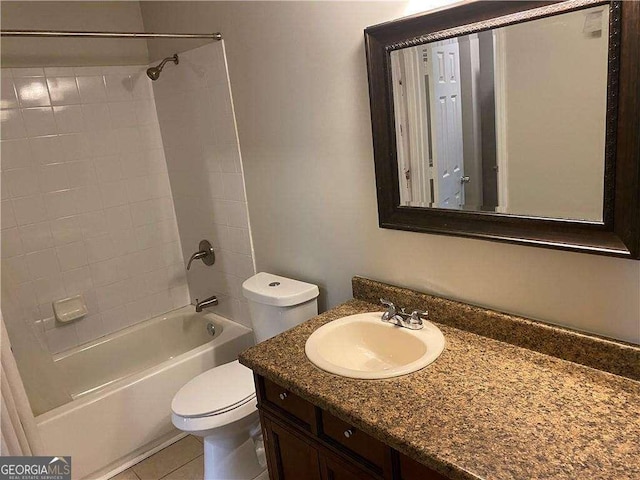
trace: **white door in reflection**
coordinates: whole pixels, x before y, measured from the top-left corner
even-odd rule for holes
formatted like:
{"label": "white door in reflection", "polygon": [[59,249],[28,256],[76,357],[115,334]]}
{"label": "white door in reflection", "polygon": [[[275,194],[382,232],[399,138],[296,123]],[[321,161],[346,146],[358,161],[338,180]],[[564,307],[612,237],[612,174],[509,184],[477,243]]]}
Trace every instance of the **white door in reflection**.
{"label": "white door in reflection", "polygon": [[464,183],[463,138],[459,54],[458,42],[455,38],[413,48],[396,51],[391,57],[392,76],[394,83],[394,111],[396,130],[396,141],[401,205],[458,209],[464,205]]}
{"label": "white door in reflection", "polygon": [[463,160],[463,142],[461,96],[459,56],[458,40],[454,38],[429,45],[429,52],[427,56],[428,86],[430,103],[429,113],[432,143],[432,169],[435,179],[433,187],[433,206],[444,208],[460,208],[464,205]]}

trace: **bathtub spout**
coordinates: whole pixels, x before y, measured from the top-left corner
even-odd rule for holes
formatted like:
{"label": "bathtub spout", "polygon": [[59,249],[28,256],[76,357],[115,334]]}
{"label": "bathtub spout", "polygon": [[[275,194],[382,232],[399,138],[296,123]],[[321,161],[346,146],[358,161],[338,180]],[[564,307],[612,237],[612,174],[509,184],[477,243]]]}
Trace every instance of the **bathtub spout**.
{"label": "bathtub spout", "polygon": [[196,312],[202,312],[203,309],[210,306],[217,305],[218,301],[217,297],[214,295],[212,296],[207,298],[200,302],[197,298],[196,300],[196,304],[195,308]]}

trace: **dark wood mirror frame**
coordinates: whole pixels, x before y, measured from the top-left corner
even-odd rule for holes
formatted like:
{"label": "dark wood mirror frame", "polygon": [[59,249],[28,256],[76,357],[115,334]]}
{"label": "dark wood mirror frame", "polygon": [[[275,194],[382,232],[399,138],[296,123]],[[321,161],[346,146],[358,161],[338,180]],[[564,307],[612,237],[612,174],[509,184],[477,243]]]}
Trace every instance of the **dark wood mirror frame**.
{"label": "dark wood mirror frame", "polygon": [[[394,229],[468,237],[627,258],[640,259],[640,2],[613,2],[585,0],[574,0],[562,2],[536,1],[482,1],[413,16],[366,28],[365,35],[379,218],[379,227]],[[390,58],[390,52],[397,49],[590,7],[609,4],[610,12],[609,39],[609,60],[603,218],[602,223],[479,212],[400,206]]]}

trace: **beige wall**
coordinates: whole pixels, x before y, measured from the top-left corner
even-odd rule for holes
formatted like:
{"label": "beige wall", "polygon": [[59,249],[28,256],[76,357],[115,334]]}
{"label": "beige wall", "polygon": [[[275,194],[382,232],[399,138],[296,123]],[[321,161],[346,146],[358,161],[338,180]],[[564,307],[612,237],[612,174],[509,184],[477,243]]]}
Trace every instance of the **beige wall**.
{"label": "beige wall", "polygon": [[[1,25],[3,30],[13,29],[34,30],[126,31],[130,32],[143,31],[139,2],[135,1],[47,1],[40,2],[30,1],[2,1],[1,10]],[[148,64],[147,46],[145,40],[118,39],[18,38],[3,38],[2,43],[2,67],[57,66],[122,65]]]}
{"label": "beige wall", "polygon": [[[328,308],[351,297],[350,277],[357,274],[600,334],[640,343],[640,262],[459,238],[380,229],[378,225],[363,32],[365,26],[403,16],[406,3],[380,2],[142,2],[143,17],[147,30],[221,30],[225,40],[246,179],[251,226],[258,269],[317,283],[321,288],[321,307]],[[160,56],[151,46],[151,57]]]}
{"label": "beige wall", "polygon": [[[505,60],[504,89],[507,116],[505,124],[506,134],[507,194],[506,211],[518,214],[602,221],[606,104],[608,37],[607,33],[608,13],[602,6],[590,9],[502,28]],[[599,37],[583,33],[586,13],[603,10],[602,24],[604,29]]]}

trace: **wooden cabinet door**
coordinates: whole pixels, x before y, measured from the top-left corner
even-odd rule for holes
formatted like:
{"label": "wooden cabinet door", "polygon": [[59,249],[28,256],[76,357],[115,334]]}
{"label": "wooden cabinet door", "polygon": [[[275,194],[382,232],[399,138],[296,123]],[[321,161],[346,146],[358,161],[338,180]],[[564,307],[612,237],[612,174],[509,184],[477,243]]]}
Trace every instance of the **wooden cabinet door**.
{"label": "wooden cabinet door", "polygon": [[266,435],[265,446],[269,460],[269,474],[270,480],[320,480],[320,469],[318,453],[316,449],[297,434],[273,422],[263,418],[263,430]]}
{"label": "wooden cabinet door", "polygon": [[320,458],[322,480],[371,480],[373,477],[355,466],[355,464],[351,465],[344,462],[330,455],[323,453]]}
{"label": "wooden cabinet door", "polygon": [[399,470],[400,480],[446,480],[448,478],[435,471],[430,469],[424,465],[400,453],[399,456]]}

